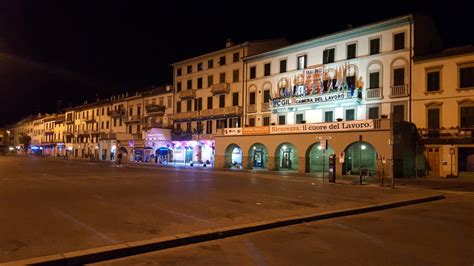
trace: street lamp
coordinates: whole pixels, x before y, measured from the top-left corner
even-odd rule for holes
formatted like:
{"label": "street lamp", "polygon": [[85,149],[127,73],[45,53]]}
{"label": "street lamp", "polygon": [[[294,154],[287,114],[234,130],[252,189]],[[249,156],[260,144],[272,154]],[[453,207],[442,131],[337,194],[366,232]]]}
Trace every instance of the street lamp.
{"label": "street lamp", "polygon": [[366,145],[362,144],[360,144],[359,147],[359,169],[360,181],[360,185],[362,185],[362,167],[361,163],[362,151],[366,149],[367,147]]}

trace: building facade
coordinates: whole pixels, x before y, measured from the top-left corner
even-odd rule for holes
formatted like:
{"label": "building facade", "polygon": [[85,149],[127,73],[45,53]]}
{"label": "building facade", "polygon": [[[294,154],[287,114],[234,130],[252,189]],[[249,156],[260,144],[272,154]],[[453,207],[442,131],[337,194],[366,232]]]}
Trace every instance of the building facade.
{"label": "building facade", "polygon": [[[373,173],[380,171],[379,162],[386,161],[389,173],[401,176],[411,175],[410,170],[413,165],[414,151],[406,152],[407,147],[415,139],[404,135],[409,126],[403,124],[411,119],[411,58],[415,53],[426,54],[422,37],[426,32],[421,29],[433,27],[431,21],[421,18],[418,27],[413,16],[405,16],[325,36],[245,58],[245,66],[247,77],[243,102],[244,110],[244,125],[238,131],[226,128],[216,142],[218,167],[228,167],[235,165],[247,168],[266,168],[272,170],[290,170],[302,172],[321,172],[329,166],[328,156],[333,154],[337,156],[338,173],[347,174],[357,173],[366,168]],[[393,129],[387,118],[404,128],[393,135]],[[437,36],[432,36],[434,44],[426,47],[437,47]],[[245,143],[248,138],[254,143]]]}
{"label": "building facade", "polygon": [[258,41],[234,45],[230,40],[225,44],[227,48],[172,64],[175,90],[174,101],[174,113],[172,118],[174,126],[172,134],[173,144],[173,157],[175,162],[186,164],[213,164],[214,158],[214,135],[217,130],[228,127],[241,127],[243,112],[243,82],[246,78],[243,57],[263,52],[286,45],[286,41],[281,39]]}
{"label": "building facade", "polygon": [[474,126],[474,50],[472,46],[445,50],[439,53],[418,57],[414,61],[413,76],[414,80],[413,103],[413,122],[417,125],[421,140],[419,150],[420,155],[417,161],[422,175],[445,177],[463,175],[471,175],[474,171],[474,145],[472,133]]}

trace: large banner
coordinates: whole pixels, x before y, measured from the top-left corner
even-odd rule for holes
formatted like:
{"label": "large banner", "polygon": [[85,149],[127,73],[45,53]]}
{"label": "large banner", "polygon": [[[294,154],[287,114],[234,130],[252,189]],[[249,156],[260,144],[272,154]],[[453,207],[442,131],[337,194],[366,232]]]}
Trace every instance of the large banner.
{"label": "large banner", "polygon": [[254,135],[275,134],[298,133],[317,133],[337,131],[352,131],[367,130],[374,129],[374,124],[373,120],[356,120],[354,121],[333,122],[323,123],[301,124],[284,125],[266,126],[260,127],[238,128],[226,128],[224,131],[224,135]]}

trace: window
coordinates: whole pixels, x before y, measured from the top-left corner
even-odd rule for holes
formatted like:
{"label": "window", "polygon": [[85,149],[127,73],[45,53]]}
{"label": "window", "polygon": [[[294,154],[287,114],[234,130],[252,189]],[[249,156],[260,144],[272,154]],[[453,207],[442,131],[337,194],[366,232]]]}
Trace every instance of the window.
{"label": "window", "polygon": [[172,97],[170,96],[168,96],[168,103],[167,107],[172,107]]}
{"label": "window", "polygon": [[405,69],[403,68],[394,69],[394,73],[393,78],[394,76],[394,81],[393,85],[396,86],[406,85],[405,84],[404,78],[405,76]]}
{"label": "window", "polygon": [[238,118],[229,118],[229,127],[234,128],[240,127],[240,117],[236,117]]}
{"label": "window", "polygon": [[139,106],[137,106],[137,115],[140,116],[141,114],[141,107]]}
{"label": "window", "polygon": [[327,49],[323,51],[323,64],[333,63],[334,62],[335,54],[335,48],[330,48],[332,49]]}
{"label": "window", "polygon": [[197,71],[202,71],[203,69],[203,63],[201,62],[202,63],[198,63],[197,66]]}
{"label": "window", "polygon": [[182,89],[182,83],[181,82],[177,82],[177,92],[180,92]]}
{"label": "window", "polygon": [[181,101],[179,101],[175,104],[177,104],[176,107],[176,111],[177,113],[181,113]]}
{"label": "window", "polygon": [[379,88],[380,87],[379,82],[379,76],[380,76],[379,72],[373,72],[369,74],[369,88],[371,89],[375,88]]}
{"label": "window", "polygon": [[218,130],[220,128],[226,128],[227,126],[227,119],[221,119],[217,120],[217,126]]}
{"label": "window", "polygon": [[239,52],[235,53],[233,55],[233,61],[234,63],[239,61],[240,57],[239,59],[240,55],[239,57]]}
{"label": "window", "polygon": [[368,108],[368,112],[369,116],[368,119],[378,119],[379,117],[379,107],[370,107]]}
{"label": "window", "polygon": [[213,97],[211,96],[209,96],[207,100],[207,109],[213,109]]}
{"label": "window", "polygon": [[233,70],[233,82],[239,82],[239,69],[235,69],[237,70]]}
{"label": "window", "polygon": [[195,99],[195,111],[201,111],[202,109],[202,98],[199,98]]}
{"label": "window", "polygon": [[139,133],[140,129],[140,124],[138,124],[136,128],[137,128],[137,133]]}
{"label": "window", "polygon": [[255,119],[256,118],[253,117],[249,118],[249,121],[248,126],[251,127],[255,127]]}
{"label": "window", "polygon": [[209,75],[211,76],[208,76],[208,87],[211,87],[213,84],[213,75]]}
{"label": "window", "polygon": [[440,109],[438,108],[430,108],[427,110],[428,122],[428,129],[439,129],[440,127]]}
{"label": "window", "polygon": [[187,71],[188,75],[190,73],[192,73],[192,65],[188,65],[190,66],[187,66]]}
{"label": "window", "polygon": [[206,122],[206,134],[212,134],[212,120],[210,120]]}
{"label": "window", "polygon": [[238,92],[234,92],[232,95],[233,102],[233,106],[239,106],[239,94]]}
{"label": "window", "polygon": [[296,124],[300,124],[304,122],[301,121],[304,121],[304,115],[301,113],[297,114],[296,113],[296,117],[295,121],[296,119]]}
{"label": "window", "polygon": [[285,58],[284,60],[280,60],[280,73],[285,73],[287,70],[287,61]]}
{"label": "window", "polygon": [[129,109],[129,115],[132,116],[133,114],[133,109],[131,106]]}
{"label": "window", "polygon": [[250,105],[254,105],[256,102],[256,93],[254,92],[250,92],[249,95],[249,103]]}
{"label": "window", "polygon": [[219,60],[219,65],[222,66],[226,64],[226,57],[225,56],[221,56]]}
{"label": "window", "polygon": [[396,121],[403,121],[405,120],[404,116],[405,110],[405,106],[403,105],[394,105],[393,108],[393,120]]}
{"label": "window", "polygon": [[186,125],[186,132],[191,132],[192,125],[191,122],[187,122]]}
{"label": "window", "polygon": [[461,67],[459,70],[459,84],[460,88],[467,88],[474,87],[474,66],[471,66],[467,67]]}
{"label": "window", "polygon": [[202,82],[203,84],[202,79],[203,78],[198,78],[197,81],[197,89],[201,89],[202,87]]}
{"label": "window", "polygon": [[109,129],[109,121],[106,121],[106,129]]}
{"label": "window", "polygon": [[356,43],[351,43],[353,44],[348,44],[347,47],[347,59],[351,59],[356,58]]}
{"label": "window", "polygon": [[285,125],[286,123],[286,116],[284,115],[279,115],[278,117],[278,121],[279,125]]}
{"label": "window", "polygon": [[425,89],[429,92],[438,91],[440,90],[440,71],[438,70],[430,70],[426,75],[427,84],[427,88]]}
{"label": "window", "polygon": [[266,63],[264,66],[264,76],[270,76],[271,74],[271,65],[270,63]]}
{"label": "window", "polygon": [[345,120],[347,121],[351,121],[355,119],[355,109],[346,109],[345,112]]}
{"label": "window", "polygon": [[221,94],[220,96],[219,94],[219,108],[224,108],[225,106],[225,94]]}
{"label": "window", "polygon": [[298,70],[305,69],[307,65],[305,64],[307,64],[306,59],[306,55],[301,55],[303,56],[298,56],[297,59],[297,68]]}
{"label": "window", "polygon": [[256,77],[256,66],[252,66],[251,68],[250,66],[250,79],[255,79]]}
{"label": "window", "polygon": [[130,132],[127,132],[131,134],[132,132],[132,125],[129,125],[128,130]]}
{"label": "window", "polygon": [[192,110],[192,100],[190,99],[188,100],[187,101],[187,112],[191,112]]}
{"label": "window", "polygon": [[392,50],[400,50],[405,49],[405,34],[406,33],[402,32],[394,35],[394,41],[393,45],[394,49]]}
{"label": "window", "polygon": [[177,70],[177,76],[181,76],[182,74],[182,70],[183,69],[179,68]]}
{"label": "window", "polygon": [[268,103],[270,100],[270,90],[264,90],[264,96],[263,94],[264,99],[264,103]]}
{"label": "window", "polygon": [[325,111],[324,114],[324,118],[325,116],[324,121],[327,122],[333,122],[334,120],[333,115],[333,111]]}
{"label": "window", "polygon": [[379,54],[380,52],[380,38],[375,38],[370,40],[370,55]]}
{"label": "window", "polygon": [[219,82],[221,83],[225,83],[226,81],[226,73],[224,72],[222,73],[220,73],[219,78]]}
{"label": "window", "polygon": [[187,83],[187,90],[191,90],[192,88],[192,80],[188,80]]}
{"label": "window", "polygon": [[211,60],[208,60],[208,69],[212,69],[213,67],[213,59],[209,59]]}
{"label": "window", "polygon": [[468,106],[464,107],[461,107],[460,110],[460,127],[463,128],[470,128],[474,127],[474,106]]}
{"label": "window", "polygon": [[263,126],[269,126],[270,124],[270,117],[269,116],[265,116],[264,118],[263,116]]}

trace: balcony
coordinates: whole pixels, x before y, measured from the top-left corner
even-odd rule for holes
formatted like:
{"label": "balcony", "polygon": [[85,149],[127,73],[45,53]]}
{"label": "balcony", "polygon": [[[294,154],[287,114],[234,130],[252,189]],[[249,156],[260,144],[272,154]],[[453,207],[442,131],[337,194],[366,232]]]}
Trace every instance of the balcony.
{"label": "balcony", "polygon": [[247,112],[252,113],[258,112],[257,111],[257,105],[255,104],[251,104],[247,106]]}
{"label": "balcony", "polygon": [[133,140],[142,140],[142,134],[140,131],[139,133],[135,133],[131,134]]}
{"label": "balcony", "polygon": [[182,99],[192,99],[196,98],[196,90],[194,89],[189,89],[191,90],[187,89],[189,90],[184,90],[179,93],[179,97]]}
{"label": "balcony", "polygon": [[173,121],[174,120],[187,120],[194,119],[198,117],[199,113],[198,111],[191,111],[193,112],[189,112],[177,113],[172,116]]}
{"label": "balcony", "polygon": [[401,97],[405,97],[409,95],[409,89],[408,85],[404,84],[406,85],[392,86],[391,87],[391,92],[390,97],[392,98]]}
{"label": "balcony", "polygon": [[261,110],[262,111],[269,111],[270,109],[270,102],[264,102],[266,103],[262,103]]}
{"label": "balcony", "polygon": [[140,123],[141,119],[141,116],[139,115],[134,115],[130,116],[126,116],[124,120],[125,123]]}
{"label": "balcony", "polygon": [[241,115],[242,113],[242,107],[238,106],[231,106],[229,107],[219,108],[213,109],[209,109],[201,111],[200,114],[201,117],[215,117],[226,116]]}
{"label": "balcony", "polygon": [[159,122],[146,122],[146,123],[142,125],[143,129],[147,129],[158,128],[164,128],[164,124]]}
{"label": "balcony", "polygon": [[94,117],[90,118],[87,118],[86,117],[85,122],[89,124],[90,123],[96,123],[97,122]]}
{"label": "balcony", "polygon": [[467,144],[474,143],[474,128],[466,128],[452,127],[449,129],[442,128],[432,129],[425,129],[427,128],[418,129],[419,134],[421,139],[424,144]]}
{"label": "balcony", "polygon": [[72,119],[68,119],[64,122],[66,122],[66,124],[74,124],[75,121],[71,118]]}
{"label": "balcony", "polygon": [[100,137],[98,138],[101,140],[116,139],[116,133],[101,133]]}
{"label": "balcony", "polygon": [[77,131],[78,135],[84,135],[89,134],[89,130],[87,129],[81,129]]}
{"label": "balcony", "polygon": [[177,130],[171,133],[171,137],[173,141],[188,141],[192,140],[192,133],[190,132],[186,132]]}
{"label": "balcony", "polygon": [[367,89],[366,90],[366,100],[375,100],[382,99],[383,97],[383,88],[369,88]]}
{"label": "balcony", "polygon": [[165,106],[154,104],[148,104],[150,105],[146,105],[145,107],[148,115],[164,115],[166,108]]}
{"label": "balcony", "polygon": [[230,84],[228,83],[222,83],[218,84],[215,84],[211,86],[211,91],[213,95],[223,94],[231,92],[230,91]]}
{"label": "balcony", "polygon": [[125,109],[118,109],[114,110],[109,110],[107,113],[108,116],[115,117],[121,117],[125,115]]}

